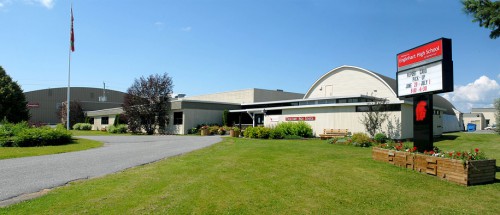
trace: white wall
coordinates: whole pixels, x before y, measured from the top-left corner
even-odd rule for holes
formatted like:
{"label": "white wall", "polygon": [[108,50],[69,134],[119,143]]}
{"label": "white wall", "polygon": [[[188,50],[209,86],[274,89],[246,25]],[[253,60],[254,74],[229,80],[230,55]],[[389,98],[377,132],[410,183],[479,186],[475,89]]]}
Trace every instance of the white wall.
{"label": "white wall", "polygon": [[[340,107],[330,107],[312,108],[290,109],[283,110],[281,115],[269,115],[265,116],[264,123],[266,127],[272,127],[281,122],[286,122],[286,117],[305,117],[314,116],[316,121],[306,121],[306,123],[310,124],[316,137],[322,134],[324,129],[348,129],[352,133],[361,132],[366,133],[366,130],[360,120],[363,114],[362,112],[355,112],[355,106],[342,106]],[[398,110],[393,112],[388,112],[390,119],[394,122],[395,117],[401,119],[401,114]],[[383,132],[387,132],[387,121],[381,125]],[[402,133],[402,138],[408,138],[407,134]]]}
{"label": "white wall", "polygon": [[314,84],[306,96],[308,98],[316,98],[334,96],[342,96],[365,95],[373,96],[383,98],[387,98],[392,101],[398,101],[398,100],[390,87],[384,84],[385,83],[372,73],[357,68],[349,67],[343,67],[328,73]]}

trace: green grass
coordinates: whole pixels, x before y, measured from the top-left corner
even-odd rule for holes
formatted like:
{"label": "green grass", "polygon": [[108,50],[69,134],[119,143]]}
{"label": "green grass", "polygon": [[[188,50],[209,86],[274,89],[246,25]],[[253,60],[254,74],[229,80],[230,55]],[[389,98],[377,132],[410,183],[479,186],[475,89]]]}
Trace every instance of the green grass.
{"label": "green grass", "polygon": [[62,153],[69,152],[85,150],[98,147],[102,147],[103,143],[96,141],[84,139],[74,139],[73,143],[67,145],[55,146],[33,147],[0,147],[0,159],[4,159],[24,157],[45,155]]}
{"label": "green grass", "polygon": [[434,145],[445,151],[449,151],[453,150],[458,151],[474,151],[475,148],[477,148],[485,153],[487,157],[496,159],[500,161],[500,135],[496,134],[485,134],[463,133],[449,133],[435,141]]}
{"label": "green grass", "polygon": [[110,133],[105,131],[89,130],[91,131],[79,130],[71,130],[72,135],[75,136],[102,136],[119,135],[131,135],[130,133],[122,134],[118,134]]}
{"label": "green grass", "polygon": [[[258,140],[227,138],[222,142],[208,148],[104,177],[80,182],[74,182],[69,186],[59,188],[40,198],[1,209],[0,214],[193,214],[404,214],[497,214],[500,209],[500,183],[468,187],[457,185],[423,174],[372,160],[371,149],[340,145],[332,145],[320,140]],[[500,159],[500,153],[496,151],[497,136],[470,136],[466,134],[451,134],[459,137],[452,144],[446,140],[436,144],[445,149],[451,144],[461,147],[470,141],[480,143],[483,150],[495,149],[491,152],[486,152],[493,158]],[[468,145],[466,149],[476,146]]]}

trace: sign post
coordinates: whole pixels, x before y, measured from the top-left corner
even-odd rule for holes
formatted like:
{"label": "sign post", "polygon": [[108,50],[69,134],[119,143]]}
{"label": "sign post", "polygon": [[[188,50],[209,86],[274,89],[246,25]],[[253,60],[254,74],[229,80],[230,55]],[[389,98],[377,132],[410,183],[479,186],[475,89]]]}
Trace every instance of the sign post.
{"label": "sign post", "polygon": [[398,97],[403,98],[413,97],[413,126],[414,145],[420,153],[421,152],[433,150],[433,94],[435,94],[453,91],[453,67],[451,43],[451,39],[442,38],[397,54],[397,91]]}

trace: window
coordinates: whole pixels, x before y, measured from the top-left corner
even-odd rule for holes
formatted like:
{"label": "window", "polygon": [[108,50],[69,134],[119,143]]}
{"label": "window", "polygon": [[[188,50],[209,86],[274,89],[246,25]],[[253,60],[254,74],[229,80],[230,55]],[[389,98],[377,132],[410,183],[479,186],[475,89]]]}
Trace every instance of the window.
{"label": "window", "polygon": [[102,117],[101,120],[101,125],[105,125],[109,124],[109,117]]}
{"label": "window", "polygon": [[183,123],[183,112],[174,112],[173,121],[174,125],[182,125]]}
{"label": "window", "polygon": [[89,119],[89,123],[93,125],[94,125],[95,117],[94,119],[93,117]]}
{"label": "window", "polygon": [[376,106],[375,105],[369,106],[356,106],[356,112],[368,112],[372,110],[374,111],[378,110],[383,111],[401,111],[401,105],[397,104],[388,104],[390,105]]}

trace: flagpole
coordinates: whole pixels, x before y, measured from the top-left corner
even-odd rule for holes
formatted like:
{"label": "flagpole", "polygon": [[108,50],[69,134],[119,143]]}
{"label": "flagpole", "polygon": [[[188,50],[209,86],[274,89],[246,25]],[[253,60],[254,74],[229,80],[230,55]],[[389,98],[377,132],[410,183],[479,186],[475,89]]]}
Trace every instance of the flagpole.
{"label": "flagpole", "polygon": [[67,111],[66,118],[66,126],[67,130],[70,130],[70,91],[71,63],[71,53],[73,50],[74,43],[73,39],[73,19],[72,4],[71,2],[71,6],[70,23],[71,21],[70,28],[70,46],[68,50],[69,54],[68,55],[68,81],[67,94],[66,113]]}
{"label": "flagpole", "polygon": [[67,127],[66,125],[67,130],[70,130],[70,86],[71,68],[71,49],[69,49],[68,67],[68,79],[67,96],[67,102],[66,107],[67,115],[66,121]]}

